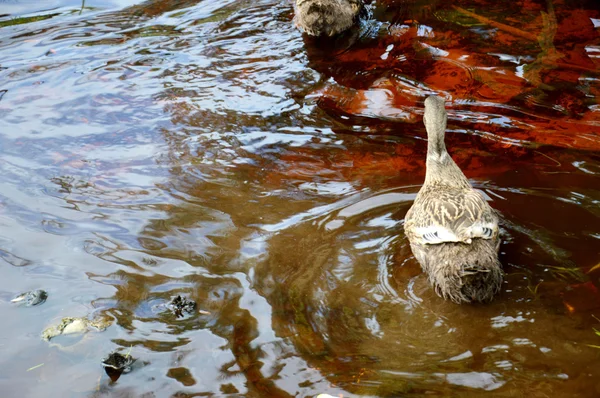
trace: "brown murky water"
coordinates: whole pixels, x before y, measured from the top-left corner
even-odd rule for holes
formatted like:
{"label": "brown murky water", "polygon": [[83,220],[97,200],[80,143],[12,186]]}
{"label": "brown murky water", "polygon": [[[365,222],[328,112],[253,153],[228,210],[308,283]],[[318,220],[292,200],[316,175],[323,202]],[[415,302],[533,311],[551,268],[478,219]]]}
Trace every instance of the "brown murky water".
{"label": "brown murky water", "polygon": [[[595,1],[379,1],[371,4],[372,19],[338,40],[326,43],[303,37],[292,25],[293,7],[285,0],[232,1],[96,0],[12,1],[0,1],[0,6],[0,92],[0,387],[2,397],[200,396],[309,397],[325,392],[334,396],[600,396],[600,328],[600,61],[600,5]],[[491,305],[456,306],[435,296],[411,254],[401,224],[424,176],[425,134],[421,120],[423,99],[434,92],[449,100],[448,148],[458,164],[503,215],[502,259],[507,275],[501,294]],[[42,341],[40,332],[64,316],[101,316],[115,320],[106,331]],[[112,384],[99,363],[106,354],[121,347],[137,359],[133,371]],[[195,299],[203,313],[178,319],[163,306],[178,293]],[[48,301],[33,308],[10,303],[19,292],[45,288]]]}

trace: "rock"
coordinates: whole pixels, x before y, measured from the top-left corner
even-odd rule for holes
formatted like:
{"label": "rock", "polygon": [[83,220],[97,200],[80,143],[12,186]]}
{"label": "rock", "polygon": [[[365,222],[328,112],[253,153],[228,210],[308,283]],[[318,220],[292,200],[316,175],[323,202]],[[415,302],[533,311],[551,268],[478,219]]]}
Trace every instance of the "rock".
{"label": "rock", "polygon": [[41,304],[45,302],[48,296],[47,292],[43,290],[32,290],[34,291],[25,292],[20,294],[11,300],[10,302],[29,307],[34,306]]}
{"label": "rock", "polygon": [[102,360],[102,365],[104,368],[106,373],[113,382],[117,381],[121,374],[125,373],[129,373],[131,370],[131,366],[136,360],[128,354],[127,355],[123,355],[118,352],[111,352],[107,357]]}
{"label": "rock", "polygon": [[105,317],[101,317],[90,320],[85,317],[81,317],[77,318],[73,317],[66,317],[61,320],[59,324],[49,327],[42,332],[42,338],[48,341],[59,335],[81,333],[85,333],[91,329],[94,329],[98,331],[102,331],[112,324],[112,319]]}
{"label": "rock", "polygon": [[192,300],[180,295],[175,296],[168,305],[168,306],[171,311],[178,317],[184,317],[185,313],[190,315],[196,313],[196,303]]}

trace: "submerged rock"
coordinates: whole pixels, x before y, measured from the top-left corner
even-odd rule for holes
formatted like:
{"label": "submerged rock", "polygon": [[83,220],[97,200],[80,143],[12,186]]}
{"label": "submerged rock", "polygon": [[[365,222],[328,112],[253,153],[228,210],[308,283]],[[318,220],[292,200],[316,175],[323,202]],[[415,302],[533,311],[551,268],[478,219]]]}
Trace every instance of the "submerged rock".
{"label": "submerged rock", "polygon": [[90,320],[85,317],[65,317],[56,325],[49,327],[42,332],[42,338],[48,341],[57,336],[62,335],[70,334],[85,333],[90,330],[103,331],[112,324],[112,319],[105,317],[100,317]]}
{"label": "submerged rock", "polygon": [[11,300],[11,302],[21,305],[28,306],[26,307],[35,306],[41,304],[45,302],[48,296],[47,292],[43,290],[32,290],[34,291],[25,292],[20,294]]}
{"label": "submerged rock", "polygon": [[190,315],[196,312],[196,302],[180,295],[178,295],[169,302],[168,307],[178,318],[182,317],[186,314]]}
{"label": "submerged rock", "polygon": [[111,352],[107,357],[102,360],[102,365],[104,368],[106,373],[113,382],[117,381],[121,374],[125,373],[129,373],[131,370],[131,365],[136,361],[133,357],[128,354],[124,355],[118,352]]}
{"label": "submerged rock", "polygon": [[363,0],[295,0],[295,21],[296,25],[309,35],[316,36],[335,36],[351,28],[357,20],[359,15],[364,8]]}

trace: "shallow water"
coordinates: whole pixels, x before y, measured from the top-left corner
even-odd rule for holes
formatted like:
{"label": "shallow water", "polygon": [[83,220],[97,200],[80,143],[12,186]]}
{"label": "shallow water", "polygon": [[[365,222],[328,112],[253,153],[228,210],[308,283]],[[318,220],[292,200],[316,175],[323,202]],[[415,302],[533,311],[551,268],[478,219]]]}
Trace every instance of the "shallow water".
{"label": "shallow water", "polygon": [[[0,95],[0,362],[0,388],[3,397],[94,396],[183,396],[311,397],[323,392],[336,396],[599,396],[600,387],[600,319],[600,227],[600,7],[596,1],[465,1],[457,2],[385,1],[370,4],[372,18],[341,38],[326,43],[305,37],[292,25],[293,9],[287,1],[147,1],[122,0],[37,2],[16,0],[0,3]],[[448,148],[462,170],[503,215],[501,260],[507,273],[501,293],[491,305],[455,305],[436,297],[413,257],[403,232],[403,219],[424,178],[425,132],[422,123],[422,100],[434,92],[449,100]],[[41,341],[41,331],[66,316],[105,316],[115,321],[106,331]],[[138,358],[132,372],[111,383],[99,362],[115,348]],[[195,299],[203,313],[178,319],[164,307],[178,293]],[[48,301],[32,308],[9,302],[21,292],[45,288]]]}

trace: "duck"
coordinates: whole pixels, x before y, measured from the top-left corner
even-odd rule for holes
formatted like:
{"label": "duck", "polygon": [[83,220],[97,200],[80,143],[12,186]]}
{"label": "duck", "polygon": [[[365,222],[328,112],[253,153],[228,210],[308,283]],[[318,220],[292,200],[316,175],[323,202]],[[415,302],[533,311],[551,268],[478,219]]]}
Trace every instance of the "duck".
{"label": "duck", "polygon": [[427,276],[430,283],[439,296],[456,303],[490,302],[499,291],[503,278],[502,266],[498,258],[500,244],[499,215],[487,202],[479,191],[475,190],[461,170],[448,153],[445,144],[445,134],[447,122],[447,114],[444,100],[437,96],[429,96],[424,103],[425,108],[423,120],[428,137],[425,180],[405,218],[404,229],[414,256]]}
{"label": "duck", "polygon": [[364,4],[362,0],[295,0],[295,22],[298,27],[309,35],[316,36],[327,36],[331,37],[339,34],[347,30],[354,25],[360,12],[363,10]]}

